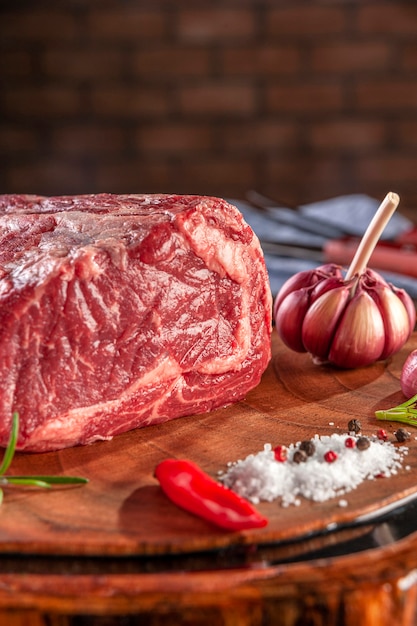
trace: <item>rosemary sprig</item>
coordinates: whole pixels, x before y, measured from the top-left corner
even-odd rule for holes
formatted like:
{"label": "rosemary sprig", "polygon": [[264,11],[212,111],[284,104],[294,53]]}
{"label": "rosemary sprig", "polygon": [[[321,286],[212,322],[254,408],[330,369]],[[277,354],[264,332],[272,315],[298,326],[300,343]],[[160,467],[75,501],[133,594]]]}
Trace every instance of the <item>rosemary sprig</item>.
{"label": "rosemary sprig", "polygon": [[17,441],[18,436],[19,422],[19,416],[17,412],[14,412],[12,416],[12,424],[11,431],[8,444],[4,455],[3,460],[0,466],[0,475],[4,475],[11,463],[13,458]]}
{"label": "rosemary sprig", "polygon": [[375,412],[376,417],[381,420],[386,420],[402,422],[410,425],[417,426],[417,394],[403,403],[386,410],[380,410]]}
{"label": "rosemary sprig", "polygon": [[0,506],[3,500],[3,491],[2,487],[10,485],[25,486],[29,486],[41,488],[50,488],[54,485],[69,485],[84,484],[88,482],[88,479],[76,476],[20,476],[9,476],[5,475],[13,459],[16,447],[19,429],[19,414],[15,411],[12,416],[12,425],[9,440],[4,455],[3,459],[0,465]]}

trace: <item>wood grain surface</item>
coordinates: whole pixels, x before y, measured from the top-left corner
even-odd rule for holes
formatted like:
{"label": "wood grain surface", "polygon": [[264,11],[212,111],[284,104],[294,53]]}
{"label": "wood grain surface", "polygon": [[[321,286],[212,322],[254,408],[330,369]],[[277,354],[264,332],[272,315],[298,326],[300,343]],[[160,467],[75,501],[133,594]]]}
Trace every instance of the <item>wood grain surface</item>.
{"label": "wood grain surface", "polygon": [[[381,424],[375,417],[375,410],[389,407],[403,401],[399,380],[402,365],[409,351],[417,346],[417,334],[413,335],[402,351],[389,360],[362,369],[347,371],[313,364],[309,356],[289,351],[273,333],[273,357],[260,385],[242,402],[204,415],[186,417],[118,436],[111,441],[44,454],[17,453],[9,474],[64,474],[81,475],[90,479],[87,486],[49,490],[11,488],[6,491],[0,519],[0,554],[129,556],[183,554],[248,545],[281,544],[326,529],[329,524],[348,522],[417,491],[417,429],[412,430],[407,460],[410,470],[402,470],[394,477],[366,482],[347,495],[348,507],[340,508],[338,498],[322,503],[302,501],[301,506],[284,508],[277,502],[259,504],[259,510],[269,518],[269,524],[263,529],[238,533],[225,532],[175,507],[163,494],[153,474],[156,464],[167,457],[189,458],[214,476],[228,463],[262,449],[265,443],[286,444],[318,435],[346,432],[349,419],[360,418],[364,434],[372,435]],[[383,423],[392,438],[398,423]]]}

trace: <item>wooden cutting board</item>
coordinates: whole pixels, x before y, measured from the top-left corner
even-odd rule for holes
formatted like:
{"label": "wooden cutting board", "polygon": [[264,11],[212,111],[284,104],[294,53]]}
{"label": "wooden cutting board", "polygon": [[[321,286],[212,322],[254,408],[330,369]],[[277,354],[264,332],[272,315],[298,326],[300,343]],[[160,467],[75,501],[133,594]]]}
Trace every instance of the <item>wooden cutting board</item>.
{"label": "wooden cutting board", "polygon": [[[347,422],[353,417],[361,420],[363,433],[371,435],[382,425],[374,416],[376,410],[391,407],[404,400],[398,384],[402,365],[410,350],[417,347],[417,333],[392,360],[353,371],[344,371],[329,367],[314,365],[308,355],[295,353],[287,349],[273,333],[273,357],[260,385],[238,404],[205,415],[187,417],[121,435],[111,441],[45,454],[16,454],[9,474],[62,474],[81,475],[90,479],[86,486],[48,491],[33,489],[7,489],[2,507],[0,521],[0,553],[108,556],[184,554],[252,544],[260,545],[285,542],[325,529],[332,523],[346,523],[417,491],[417,429],[413,429],[407,462],[411,469],[401,471],[394,477],[366,482],[347,495],[348,507],[340,507],[338,498],[322,503],[303,501],[299,507],[284,508],[277,502],[259,504],[259,510],[269,518],[269,524],[263,529],[238,533],[225,532],[175,507],[163,494],[153,474],[156,464],[167,457],[188,458],[214,476],[229,462],[261,450],[265,443],[286,444],[319,435],[347,432]],[[382,423],[392,438],[398,423]]]}

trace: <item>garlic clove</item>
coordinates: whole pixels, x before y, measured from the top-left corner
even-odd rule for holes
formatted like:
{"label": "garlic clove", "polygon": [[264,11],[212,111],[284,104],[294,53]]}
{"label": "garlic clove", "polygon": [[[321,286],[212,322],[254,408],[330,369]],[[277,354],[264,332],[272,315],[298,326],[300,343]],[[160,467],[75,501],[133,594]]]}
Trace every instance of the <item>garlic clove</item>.
{"label": "garlic clove", "polygon": [[394,293],[401,301],[406,309],[408,315],[409,321],[409,335],[407,339],[411,336],[416,324],[416,309],[414,303],[412,299],[407,292],[403,289],[398,288],[393,285],[390,285],[391,289]]}
{"label": "garlic clove", "polygon": [[334,263],[327,263],[317,267],[314,271],[319,275],[321,275],[324,277],[329,276],[342,277],[342,267]]}
{"label": "garlic clove", "polygon": [[334,336],[329,353],[329,361],[338,366],[347,369],[366,366],[378,360],[384,349],[385,341],[385,332],[383,319],[378,306],[371,296],[365,290],[359,289],[347,305]]}
{"label": "garlic clove", "polygon": [[408,312],[402,301],[397,296],[388,286],[379,285],[368,292],[378,305],[383,321],[385,332],[385,342],[383,350],[379,358],[385,359],[394,354],[405,344],[410,334],[410,324]]}
{"label": "garlic clove", "polygon": [[277,310],[275,316],[275,321],[276,329],[284,343],[291,349],[297,352],[306,352],[302,339],[301,333],[302,325],[305,314],[309,307],[309,289],[299,289],[288,294]]}
{"label": "garlic clove", "polygon": [[380,285],[382,284],[386,286],[388,286],[388,282],[377,272],[374,270],[370,268],[366,268],[366,269],[362,276],[368,286],[376,285]]}
{"label": "garlic clove", "polygon": [[314,270],[305,270],[297,273],[289,278],[282,286],[275,299],[274,304],[274,316],[276,316],[277,312],[285,298],[290,294],[301,289],[309,287],[311,284],[312,277],[314,273]]}
{"label": "garlic clove", "polygon": [[342,278],[341,267],[334,264],[325,264],[314,269],[302,271],[297,273],[288,279],[282,286],[274,301],[274,316],[283,301],[290,293],[291,293],[300,289],[310,287],[330,276],[333,276]]}
{"label": "garlic clove", "polygon": [[311,304],[316,300],[322,295],[328,291],[332,290],[338,287],[347,286],[351,284],[345,282],[343,277],[329,276],[316,284],[312,289],[310,296],[310,302]]}
{"label": "garlic clove", "polygon": [[340,286],[327,291],[318,297],[306,312],[302,328],[302,341],[305,349],[315,357],[327,360],[328,355],[333,336],[341,315],[350,296],[350,288],[346,286]]}

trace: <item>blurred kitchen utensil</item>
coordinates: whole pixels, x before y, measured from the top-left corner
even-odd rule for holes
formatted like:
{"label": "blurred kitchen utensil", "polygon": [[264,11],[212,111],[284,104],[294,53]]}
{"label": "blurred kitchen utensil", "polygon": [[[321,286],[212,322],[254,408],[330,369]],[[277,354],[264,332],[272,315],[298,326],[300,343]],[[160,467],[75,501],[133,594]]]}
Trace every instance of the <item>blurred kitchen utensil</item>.
{"label": "blurred kitchen utensil", "polygon": [[[245,200],[231,200],[240,210],[259,238],[264,251],[273,293],[277,292],[285,280],[293,274],[304,269],[310,269],[320,264],[332,262],[347,268],[355,253],[361,237],[372,219],[379,205],[378,201],[364,194],[352,194],[296,207],[289,207],[251,189],[246,195]],[[369,266],[378,271],[389,281],[402,288],[406,289],[413,298],[417,299],[417,229],[410,220],[397,211],[386,227],[371,257]]]}

